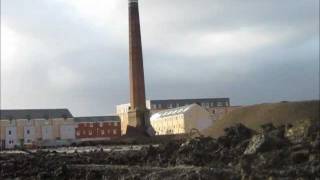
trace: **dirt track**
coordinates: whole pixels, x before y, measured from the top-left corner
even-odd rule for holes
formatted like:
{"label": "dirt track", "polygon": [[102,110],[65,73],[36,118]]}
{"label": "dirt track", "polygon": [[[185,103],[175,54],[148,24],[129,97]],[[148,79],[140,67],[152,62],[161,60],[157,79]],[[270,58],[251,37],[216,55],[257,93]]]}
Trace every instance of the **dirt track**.
{"label": "dirt track", "polygon": [[151,146],[144,147],[140,150],[128,151],[113,151],[109,152],[101,151],[78,153],[66,153],[46,152],[40,151],[30,154],[0,154],[0,179],[20,177],[22,179],[155,179],[167,180],[172,179],[250,179],[320,179],[320,157],[318,148],[320,148],[319,124],[313,125],[303,129],[299,127],[287,130],[283,127],[276,128],[271,125],[265,125],[262,133],[257,133],[240,124],[234,127],[226,129],[226,135],[217,139],[207,138],[195,138],[184,143],[172,141],[165,144],[161,144],[157,147]]}

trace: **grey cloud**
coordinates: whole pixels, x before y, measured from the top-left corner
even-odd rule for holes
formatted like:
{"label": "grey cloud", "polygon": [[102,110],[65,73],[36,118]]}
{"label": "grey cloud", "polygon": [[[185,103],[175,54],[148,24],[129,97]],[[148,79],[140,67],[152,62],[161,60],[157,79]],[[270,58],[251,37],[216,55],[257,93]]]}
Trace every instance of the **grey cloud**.
{"label": "grey cloud", "polygon": [[[229,97],[235,105],[285,100],[294,100],[315,99],[319,98],[319,2],[314,0],[256,1],[249,0],[241,1],[219,1],[205,0],[197,1],[191,0],[159,1],[141,0],[141,16],[147,96],[152,99],[173,98]],[[7,75],[1,72],[2,78],[1,87],[2,93],[1,104],[2,108],[44,108],[67,107],[76,115],[101,115],[114,113],[116,104],[128,102],[128,61],[127,30],[120,30],[123,37],[119,38],[112,33],[118,31],[111,23],[103,27],[98,27],[83,19],[62,4],[47,0],[23,1],[11,0],[2,2],[1,13],[2,20],[18,33],[35,38],[44,44],[43,48],[47,49],[50,54],[36,52],[26,59],[31,64],[27,67],[17,63],[16,68],[18,73]],[[217,55],[204,54],[196,56],[190,56],[172,51],[167,51],[166,45],[175,48],[190,34],[195,34],[194,38],[207,33],[228,32],[251,28],[258,29],[257,32],[266,32],[274,36],[279,35],[284,37],[272,43],[245,53],[232,53]],[[127,7],[123,7],[124,12],[116,12],[122,16],[127,14]],[[69,72],[64,73],[58,72],[60,68]],[[192,48],[185,51],[193,51]],[[60,83],[56,81],[65,81]]]}

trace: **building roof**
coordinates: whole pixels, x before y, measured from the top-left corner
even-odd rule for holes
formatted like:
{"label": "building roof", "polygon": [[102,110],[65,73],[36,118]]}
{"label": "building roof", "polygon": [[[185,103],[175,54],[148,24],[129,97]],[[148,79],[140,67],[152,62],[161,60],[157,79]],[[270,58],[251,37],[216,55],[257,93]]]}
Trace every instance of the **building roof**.
{"label": "building roof", "polygon": [[199,105],[196,104],[192,104],[190,105],[184,106],[177,108],[175,108],[171,109],[158,112],[152,115],[150,119],[152,122],[152,120],[156,120],[156,119],[170,116],[182,114],[186,112],[192,108],[192,107],[197,106]]}
{"label": "building roof", "polygon": [[91,117],[75,117],[74,120],[76,122],[101,122],[116,121],[120,121],[120,120],[119,116],[93,116]]}
{"label": "building roof", "polygon": [[71,118],[73,117],[69,110],[67,109],[10,109],[12,110],[7,109],[5,110],[0,110],[0,119],[39,119],[46,118],[44,119],[57,118]]}

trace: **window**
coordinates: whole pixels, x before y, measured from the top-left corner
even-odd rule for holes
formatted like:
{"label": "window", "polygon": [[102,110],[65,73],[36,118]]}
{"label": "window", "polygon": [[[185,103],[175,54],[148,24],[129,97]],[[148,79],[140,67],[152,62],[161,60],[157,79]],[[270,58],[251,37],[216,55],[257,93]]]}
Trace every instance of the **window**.
{"label": "window", "polygon": [[27,130],[27,134],[30,134],[30,130]]}
{"label": "window", "polygon": [[157,109],[157,105],[155,104],[153,104],[152,107],[152,109]]}
{"label": "window", "polygon": [[117,126],[119,124],[116,122],[114,122],[114,126]]}
{"label": "window", "polygon": [[217,105],[219,107],[223,106],[223,102],[218,102]]}
{"label": "window", "polygon": [[158,104],[158,108],[161,109],[162,107],[162,105],[160,104]]}
{"label": "window", "polygon": [[115,130],[113,130],[113,134],[116,135],[117,133],[117,131]]}
{"label": "window", "polygon": [[92,135],[92,130],[89,130],[89,135]]}
{"label": "window", "polygon": [[78,130],[77,132],[77,136],[80,136],[80,132]]}
{"label": "window", "polygon": [[93,127],[93,123],[90,123],[90,127]]}
{"label": "window", "polygon": [[100,127],[103,127],[103,122],[100,122]]}
{"label": "window", "polygon": [[8,134],[11,135],[11,130],[10,131],[9,129]]}
{"label": "window", "polygon": [[104,135],[105,133],[105,131],[103,130],[101,130],[101,135]]}

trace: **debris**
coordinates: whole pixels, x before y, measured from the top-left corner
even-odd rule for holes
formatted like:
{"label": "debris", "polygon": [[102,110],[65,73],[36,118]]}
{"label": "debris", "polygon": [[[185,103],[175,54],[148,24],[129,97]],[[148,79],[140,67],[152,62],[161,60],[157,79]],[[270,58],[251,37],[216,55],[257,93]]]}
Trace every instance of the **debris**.
{"label": "debris", "polygon": [[[308,128],[308,134],[298,141],[292,140],[288,141],[286,134],[288,134],[284,126],[276,127],[271,124],[263,125],[261,133],[257,133],[241,124],[234,126],[226,129],[226,135],[217,139],[202,136],[186,140],[185,142],[171,141],[155,146],[153,145],[145,146],[139,149],[128,147],[126,151],[113,150],[109,151],[103,150],[103,147],[98,147],[90,151],[65,153],[38,151],[34,153],[17,154],[3,153],[0,154],[0,179],[90,179],[159,179],[163,180],[176,179],[276,179],[316,179],[320,177],[320,157],[318,148],[320,143],[319,129]],[[294,124],[289,130],[295,128]]]}

